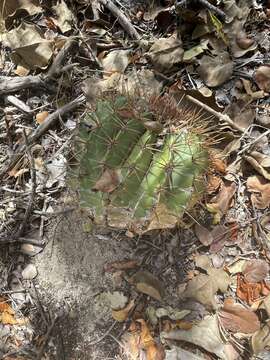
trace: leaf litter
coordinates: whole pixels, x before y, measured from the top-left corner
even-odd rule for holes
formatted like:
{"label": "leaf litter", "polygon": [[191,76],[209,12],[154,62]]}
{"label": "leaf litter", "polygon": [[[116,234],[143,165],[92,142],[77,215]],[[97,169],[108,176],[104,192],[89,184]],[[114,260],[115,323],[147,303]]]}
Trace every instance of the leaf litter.
{"label": "leaf litter", "polygon": [[[206,359],[213,354],[218,358],[231,360],[250,352],[260,356],[269,346],[269,224],[268,208],[270,204],[269,145],[269,66],[267,60],[270,42],[266,20],[269,15],[269,3],[242,1],[180,3],[155,1],[149,7],[145,2],[109,1],[75,1],[72,5],[67,1],[52,1],[50,10],[43,1],[0,1],[1,16],[0,27],[2,45],[0,55],[1,86],[0,92],[4,99],[1,105],[0,132],[0,165],[3,170],[31,133],[46,127],[52,113],[75,99],[82,91],[84,81],[84,93],[89,107],[108,90],[127,91],[131,94],[157,93],[174,93],[184,103],[191,91],[203,94],[200,101],[230,118],[230,126],[219,116],[215,118],[214,130],[219,139],[214,147],[219,156],[213,156],[211,169],[207,177],[207,190],[195,214],[188,214],[179,228],[168,233],[145,235],[135,243],[136,261],[124,256],[101,266],[105,273],[99,276],[111,276],[109,313],[111,318],[123,325],[120,347],[128,359]],[[41,357],[48,358],[54,351],[39,332],[32,336],[26,314],[31,316],[34,300],[27,292],[33,290],[32,279],[38,277],[36,267],[27,260],[43,253],[44,240],[49,221],[62,206],[61,194],[67,187],[66,174],[73,131],[80,119],[81,112],[74,109],[67,119],[65,112],[60,114],[59,119],[35,140],[39,147],[27,146],[22,157],[4,172],[4,180],[0,190],[0,235],[3,242],[14,243],[4,249],[7,255],[15,257],[13,247],[18,246],[22,259],[14,259],[7,267],[9,274],[1,282],[1,291],[6,292],[9,298],[1,294],[0,315],[6,345],[0,351],[8,359],[15,343],[18,350],[27,342],[40,350]],[[120,184],[117,174],[108,169],[95,185],[96,189],[111,192]],[[74,48],[70,48],[60,61],[58,56],[74,35],[78,40]],[[23,230],[19,235],[18,228],[27,213]],[[90,218],[84,225],[84,229],[92,228]],[[108,340],[112,329],[97,345]],[[130,243],[136,240],[127,233]],[[176,21],[181,17],[179,28]],[[25,273],[30,268],[34,271]]]}

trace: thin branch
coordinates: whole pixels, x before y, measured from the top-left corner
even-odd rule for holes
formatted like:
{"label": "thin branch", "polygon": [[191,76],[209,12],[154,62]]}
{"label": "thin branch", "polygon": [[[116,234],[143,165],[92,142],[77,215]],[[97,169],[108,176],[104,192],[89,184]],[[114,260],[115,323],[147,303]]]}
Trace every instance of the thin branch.
{"label": "thin branch", "polygon": [[187,95],[186,98],[195,104],[199,106],[207,111],[216,117],[221,121],[223,121],[230,125],[231,127],[240,132],[244,134],[245,130],[237,124],[233,122],[231,118],[227,115],[216,111],[207,105],[189,95]]}
{"label": "thin branch", "polygon": [[28,141],[28,139],[25,130],[24,133],[24,137],[26,152],[28,156],[30,167],[31,180],[32,184],[30,197],[27,208],[26,209],[23,220],[20,225],[18,230],[15,234],[14,238],[18,238],[23,235],[32,212],[36,195],[36,190],[37,186],[36,179],[36,173],[35,164]]}
{"label": "thin branch", "polygon": [[113,329],[117,322],[115,321],[114,321],[107,331],[99,338],[93,341],[88,344],[90,346],[96,345],[97,344],[106,338],[110,333]]}
{"label": "thin branch", "polygon": [[30,76],[19,77],[21,76],[13,77],[0,76],[0,95],[8,94],[9,93],[16,92],[23,89],[30,88],[46,88],[46,84],[45,83],[40,76],[32,76],[28,75]]}
{"label": "thin branch", "polygon": [[217,7],[210,3],[209,1],[205,0],[198,0],[198,1],[201,5],[205,7],[209,10],[217,15],[223,20],[227,19],[226,18],[226,14],[221,10]]}
{"label": "thin branch", "polygon": [[72,53],[77,49],[78,44],[78,40],[74,39],[76,38],[70,38],[65,44],[62,48],[57,55],[50,68],[46,77],[46,80],[53,77],[61,74],[62,72],[62,67],[64,62],[69,56]]}
{"label": "thin branch", "polygon": [[45,349],[48,343],[53,330],[55,326],[57,321],[58,321],[59,317],[57,316],[52,322],[47,331],[47,332],[44,337],[42,346],[41,346],[40,350],[39,350],[37,355],[36,360],[41,360],[44,354]]}
{"label": "thin branch", "polygon": [[[82,95],[76,99],[58,109],[53,113],[48,116],[45,121],[36,128],[28,137],[28,142],[29,146],[36,142],[41,136],[59,120],[62,116],[80,106],[85,101],[85,97]],[[13,156],[9,164],[3,168],[0,172],[0,178],[2,178],[9,170],[15,166],[17,162],[21,159],[24,154],[26,150],[26,143],[22,143],[18,148],[16,152]]]}
{"label": "thin branch", "polygon": [[129,20],[117,6],[110,0],[99,0],[99,2],[107,8],[116,18],[123,28],[132,38],[136,40],[140,40],[142,38],[141,37],[135,28],[131,23]]}

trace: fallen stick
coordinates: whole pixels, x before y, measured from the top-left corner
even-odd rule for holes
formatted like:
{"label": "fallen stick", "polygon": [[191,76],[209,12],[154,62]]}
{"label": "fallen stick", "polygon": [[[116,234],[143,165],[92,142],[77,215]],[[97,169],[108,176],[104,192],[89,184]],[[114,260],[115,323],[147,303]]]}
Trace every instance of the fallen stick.
{"label": "fallen stick", "polygon": [[36,196],[37,183],[36,180],[36,171],[34,159],[30,149],[27,136],[25,130],[24,131],[24,140],[26,152],[29,159],[30,168],[31,180],[31,191],[27,207],[25,211],[23,220],[20,224],[18,229],[15,234],[15,238],[17,238],[21,237],[24,233],[26,228],[29,223],[29,219],[31,215],[33,209]]}
{"label": "fallen stick", "polygon": [[129,20],[117,6],[110,0],[99,0],[99,2],[107,8],[116,18],[123,28],[132,38],[136,40],[140,40],[142,38],[141,37],[135,28],[131,23]]}
{"label": "fallen stick", "polygon": [[[212,4],[207,0],[197,0],[200,4],[208,9],[208,10],[217,15],[224,21],[226,20],[226,14],[221,10],[217,7]],[[185,8],[187,7],[187,0],[181,0],[176,2],[175,7],[176,9]]]}
{"label": "fallen stick", "polygon": [[56,56],[51,66],[45,79],[47,80],[48,79],[58,75],[61,74],[62,70],[63,62],[67,59],[68,55],[74,52],[78,46],[78,42],[79,41],[74,38],[70,38],[64,45]]}
{"label": "fallen stick", "polygon": [[[28,146],[30,146],[34,143],[50,128],[65,114],[73,110],[78,107],[84,103],[85,98],[83,94],[76,99],[58,109],[47,117],[45,121],[36,128],[28,137]],[[0,172],[0,178],[2,178],[10,169],[14,167],[24,154],[27,147],[25,143],[22,143],[18,148],[8,165],[3,168]]]}
{"label": "fallen stick", "polygon": [[233,122],[229,116],[216,111],[207,105],[189,95],[187,95],[186,98],[195,104],[204,109],[216,117],[220,120],[225,122],[231,126],[233,128],[238,131],[242,133],[245,133],[245,130],[237,124]]}
{"label": "fallen stick", "polygon": [[31,75],[20,77],[21,76],[11,77],[0,76],[0,95],[2,95],[16,92],[23,89],[32,88],[40,88],[52,90],[49,82],[53,77],[56,77],[62,73],[62,67],[63,63],[67,58],[68,54],[71,54],[76,48],[78,44],[78,40],[72,38],[66,42],[62,49],[60,50],[50,68],[47,75],[43,78],[38,75],[33,76]]}
{"label": "fallen stick", "polygon": [[224,21],[226,18],[226,14],[221,10],[217,7],[210,3],[209,1],[205,0],[198,0],[199,3],[201,3],[201,5],[205,7],[212,12],[219,16],[220,16],[220,18]]}
{"label": "fallen stick", "polygon": [[14,77],[10,77],[0,76],[0,95],[2,95],[18,91],[23,89],[30,88],[46,88],[46,84],[45,83],[40,76],[32,76],[28,75],[30,76],[19,77],[21,76]]}

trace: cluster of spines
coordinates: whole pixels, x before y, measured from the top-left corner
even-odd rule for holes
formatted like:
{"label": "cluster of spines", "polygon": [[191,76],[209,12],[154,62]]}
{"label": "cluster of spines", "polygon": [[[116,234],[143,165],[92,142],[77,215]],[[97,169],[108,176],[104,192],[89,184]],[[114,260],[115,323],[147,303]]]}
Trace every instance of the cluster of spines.
{"label": "cluster of spines", "polygon": [[[141,100],[139,105],[125,97],[120,96],[115,99],[107,99],[99,101],[95,110],[90,116],[92,129],[88,134],[81,132],[80,136],[85,140],[84,153],[80,157],[79,188],[82,204],[93,209],[97,216],[105,214],[109,208],[118,209],[128,209],[131,219],[148,221],[157,207],[162,204],[165,209],[176,217],[181,215],[188,207],[192,197],[199,197],[202,189],[202,175],[207,165],[207,153],[202,144],[201,134],[194,130],[194,115],[186,110],[179,111],[172,104],[167,102],[167,114],[164,106],[161,112],[162,104],[155,99],[150,101],[146,104]],[[120,182],[112,193],[94,192],[93,187],[102,174],[107,169],[114,169],[118,171]],[[144,123],[153,119],[157,122],[163,122],[163,130],[161,134],[147,129]]]}

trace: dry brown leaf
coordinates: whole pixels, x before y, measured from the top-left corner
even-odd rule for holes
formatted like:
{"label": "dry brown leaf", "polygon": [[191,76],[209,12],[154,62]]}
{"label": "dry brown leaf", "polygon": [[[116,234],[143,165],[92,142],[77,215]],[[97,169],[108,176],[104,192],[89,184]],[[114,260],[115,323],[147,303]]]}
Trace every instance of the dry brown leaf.
{"label": "dry brown leaf", "polygon": [[5,325],[22,325],[28,322],[28,320],[26,319],[17,319],[14,317],[15,313],[15,312],[12,308],[6,301],[5,299],[1,298],[0,299],[0,323],[4,324]]}
{"label": "dry brown leaf", "polygon": [[158,71],[163,72],[169,71],[174,65],[181,62],[183,58],[184,51],[182,47],[182,43],[181,39],[177,38],[175,34],[168,38],[160,38],[156,40],[149,50],[147,55],[150,60]]}
{"label": "dry brown leaf", "polygon": [[29,169],[28,168],[24,168],[18,169],[15,167],[13,169],[8,172],[9,176],[16,178],[17,178],[24,174],[25,173],[29,172]]}
{"label": "dry brown leaf", "polygon": [[6,301],[5,299],[1,298],[0,299],[0,313],[6,312],[12,315],[16,314],[15,313],[15,312],[12,308]]}
{"label": "dry brown leaf", "polygon": [[222,269],[207,268],[208,275],[200,274],[189,281],[185,290],[182,295],[185,298],[190,298],[194,299],[198,301],[209,308],[213,309],[217,308],[217,303],[215,297],[216,292],[219,290],[222,292],[225,292],[230,282],[230,278],[226,272]]}
{"label": "dry brown leaf", "polygon": [[256,283],[252,282],[247,282],[244,276],[238,273],[237,278],[237,285],[236,294],[238,298],[246,302],[247,304],[252,305],[258,301],[262,296],[265,296],[269,294],[270,288],[269,288],[264,280]]}
{"label": "dry brown leaf", "polygon": [[161,301],[164,296],[164,289],[163,285],[158,278],[157,278],[147,271],[138,271],[138,272],[134,274],[130,280],[136,286],[137,290],[143,293],[148,295],[157,300]]}
{"label": "dry brown leaf", "polygon": [[130,62],[131,56],[131,51],[129,50],[114,50],[110,52],[101,60],[101,62],[105,72],[107,72],[108,73],[104,75],[106,76],[110,75],[109,76],[113,73],[124,73],[126,69]]}
{"label": "dry brown leaf", "polygon": [[211,232],[211,237],[212,235],[213,240],[210,247],[210,252],[215,253],[216,253],[222,249],[226,243],[230,238],[230,229],[228,228],[224,225],[216,225]]}
{"label": "dry brown leaf", "polygon": [[144,319],[139,319],[135,321],[141,324],[140,345],[145,351],[146,349],[146,360],[163,360],[165,356],[165,355],[164,351],[162,347],[157,345],[154,340],[146,323]]}
{"label": "dry brown leaf", "polygon": [[136,260],[124,260],[122,261],[118,261],[106,264],[104,267],[104,271],[109,272],[113,272],[119,270],[127,270],[136,268],[138,265],[138,261]]}
{"label": "dry brown leaf", "polygon": [[258,354],[265,349],[265,348],[270,346],[270,322],[268,321],[261,329],[254,333],[251,339],[251,343],[253,352],[256,354]]}
{"label": "dry brown leaf", "polygon": [[28,69],[46,68],[53,54],[53,42],[45,39],[41,31],[37,26],[23,23],[18,27],[2,35],[2,40],[4,45],[12,49],[13,51],[11,55],[13,62],[24,67]]}
{"label": "dry brown leaf", "polygon": [[263,154],[257,151],[253,151],[249,154],[263,167],[270,167],[270,156],[268,155]]}
{"label": "dry brown leaf", "polygon": [[235,58],[238,58],[244,56],[247,52],[254,51],[257,47],[257,46],[256,42],[252,39],[248,38],[248,37],[244,30],[244,21],[242,20],[234,19],[234,20],[231,24],[227,24],[226,28],[226,34],[229,39],[230,45],[230,50],[232,54]]}
{"label": "dry brown leaf", "polygon": [[27,76],[29,73],[30,72],[28,68],[27,70],[25,67],[18,65],[14,72],[16,75],[21,76]]}
{"label": "dry brown leaf", "polygon": [[6,27],[9,28],[14,18],[24,17],[30,15],[34,15],[42,11],[39,0],[22,0],[24,1],[18,0],[0,0],[0,7],[1,15],[4,19],[6,24]]}
{"label": "dry brown leaf", "polygon": [[266,65],[262,65],[256,70],[255,75],[255,80],[257,84],[260,89],[265,91],[266,92],[270,92],[270,66]]}
{"label": "dry brown leaf", "polygon": [[94,191],[99,191],[109,193],[115,190],[119,184],[120,182],[120,178],[118,172],[115,170],[110,169],[106,169],[103,173],[92,189]]}
{"label": "dry brown leaf", "polygon": [[13,325],[18,324],[17,320],[15,319],[13,315],[7,312],[4,312],[0,314],[0,322],[5,325]]}
{"label": "dry brown leaf", "polygon": [[265,180],[262,176],[252,176],[247,179],[247,190],[252,193],[251,196],[251,201],[254,206],[259,209],[264,209],[270,205],[270,183]]}
{"label": "dry brown leaf", "polygon": [[256,260],[251,260],[247,262],[242,272],[247,282],[254,283],[259,282],[265,279],[269,272],[269,266],[266,261],[259,259],[254,259]]}
{"label": "dry brown leaf", "polygon": [[234,300],[229,298],[224,301],[224,307],[219,312],[219,317],[223,327],[226,329],[236,333],[252,334],[253,333],[260,329],[260,323],[258,318],[256,314],[251,310],[246,308],[240,304],[234,302]]}
{"label": "dry brown leaf", "polygon": [[241,99],[237,100],[239,101],[233,102],[227,106],[224,112],[238,125],[244,130],[248,128],[254,121],[255,117],[255,109],[250,108],[247,103]]}
{"label": "dry brown leaf", "polygon": [[216,87],[221,85],[230,79],[232,75],[233,69],[233,63],[230,58],[229,54],[226,52],[220,52],[218,56],[214,57],[209,56],[205,54],[200,61],[200,65],[198,68],[198,72],[200,76],[207,86],[212,87]]}
{"label": "dry brown leaf", "polygon": [[170,340],[184,341],[201,347],[208,351],[208,352],[213,353],[219,358],[223,360],[232,360],[226,354],[225,349],[225,345],[222,340],[219,329],[218,322],[216,315],[212,316],[206,316],[203,320],[192,326],[191,330],[173,330],[167,333],[165,332],[161,334],[162,338]]}
{"label": "dry brown leaf", "polygon": [[215,193],[213,192],[217,191],[220,186],[222,182],[221,178],[218,176],[217,176],[210,174],[207,179],[207,193],[210,194]]}
{"label": "dry brown leaf", "polygon": [[48,116],[49,115],[48,111],[43,111],[39,113],[36,116],[36,121],[38,124],[42,124]]}
{"label": "dry brown leaf", "polygon": [[54,19],[54,21],[57,25],[61,31],[63,33],[67,32],[72,29],[73,19],[73,14],[65,2],[66,1],[61,0],[57,5],[52,7],[56,14],[57,18],[58,19]]}
{"label": "dry brown leaf", "polygon": [[205,246],[206,246],[210,245],[213,241],[213,238],[209,230],[204,227],[201,225],[197,223],[195,226],[195,233],[200,242]]}
{"label": "dry brown leaf", "polygon": [[135,302],[134,300],[131,300],[128,305],[124,308],[119,310],[112,310],[112,316],[116,321],[121,322],[125,321],[128,317],[129,314],[131,310],[134,306]]}
{"label": "dry brown leaf", "polygon": [[211,267],[211,262],[210,258],[206,255],[198,255],[195,257],[195,261],[196,267],[200,268],[206,271],[208,271],[212,266]]}
{"label": "dry brown leaf", "polygon": [[[254,151],[249,155],[245,155],[244,158],[250,165],[252,165],[255,170],[265,178],[265,179],[270,180],[270,173],[262,166],[261,161],[263,161],[263,159],[264,155],[257,152],[258,151]],[[265,161],[269,160],[269,157],[265,155]]]}
{"label": "dry brown leaf", "polygon": [[229,209],[234,195],[236,190],[236,186],[233,182],[231,183],[223,183],[220,192],[214,197],[210,203],[206,204],[208,211],[214,214],[214,224],[219,223],[223,215],[225,215],[228,210]]}

